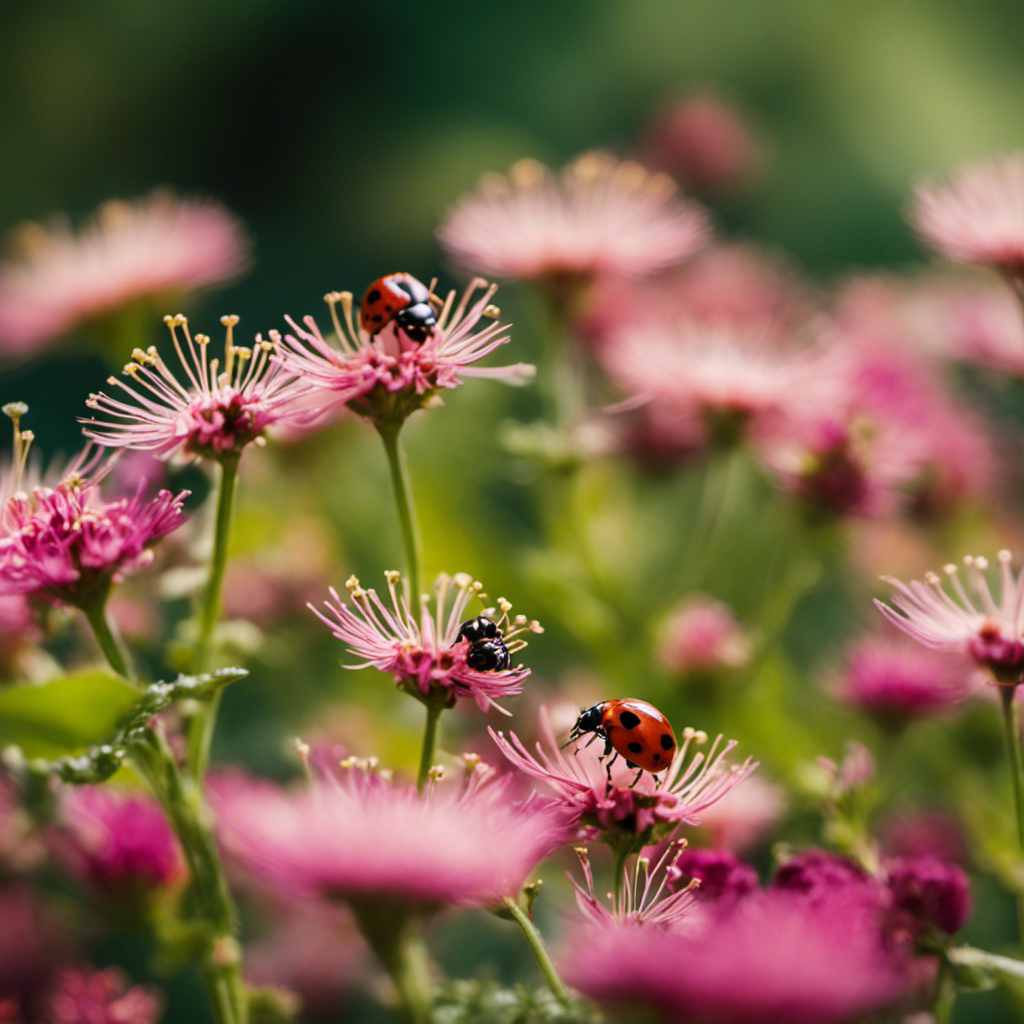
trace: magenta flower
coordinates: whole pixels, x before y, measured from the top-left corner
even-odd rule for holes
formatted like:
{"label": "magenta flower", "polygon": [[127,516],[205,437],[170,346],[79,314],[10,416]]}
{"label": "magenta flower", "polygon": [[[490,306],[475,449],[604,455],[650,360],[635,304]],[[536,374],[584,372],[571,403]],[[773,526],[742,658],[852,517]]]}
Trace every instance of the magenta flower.
{"label": "magenta flower", "polygon": [[201,288],[228,281],[240,275],[250,264],[250,244],[238,220],[220,204],[209,200],[182,199],[162,190],[131,201],[112,201],[102,206],[94,220],[76,233],[64,222],[23,227],[17,239],[19,253],[0,266],[0,346],[14,352],[29,352],[84,322],[115,313],[132,303],[143,302],[156,313]]}
{"label": "magenta flower", "polygon": [[411,338],[392,321],[372,337],[353,320],[353,298],[351,292],[334,292],[326,295],[338,348],[328,342],[311,316],[303,318],[303,327],[286,317],[295,335],[270,332],[271,339],[281,347],[281,365],[315,390],[309,400],[319,413],[343,406],[374,422],[400,422],[435,399],[440,390],[460,386],[463,377],[488,377],[520,382],[533,378],[534,367],[521,363],[498,368],[473,365],[509,340],[508,325],[496,322],[476,331],[481,318],[497,318],[501,312],[491,302],[497,287],[475,278],[456,304],[454,292],[449,293],[438,314],[437,323],[423,342]]}
{"label": "magenta flower", "polygon": [[50,996],[46,1024],[155,1024],[161,1012],[161,1001],[151,989],[141,986],[129,986],[128,979],[118,970],[110,968],[100,971],[86,970],[67,970],[59,978]]}
{"label": "magenta flower", "polygon": [[674,609],[663,629],[663,636],[655,655],[657,661],[667,672],[694,673],[742,668],[749,660],[751,653],[749,640],[730,609],[722,603],[702,594],[694,594]]}
{"label": "magenta flower", "polygon": [[393,781],[389,772],[377,771],[375,762],[342,761],[340,774],[316,782],[312,789],[290,793],[268,782],[235,783],[210,794],[224,844],[258,879],[273,887],[278,896],[384,902],[390,906],[427,913],[445,906],[488,907],[518,893],[528,873],[569,836],[559,810],[534,800],[519,804],[510,793],[511,776],[498,778],[475,758],[470,758],[463,779],[433,783],[421,797],[413,786]]}
{"label": "magenta flower", "polygon": [[883,724],[897,726],[940,712],[965,699],[969,692],[970,662],[965,657],[923,649],[903,641],[880,637],[869,637],[853,645],[847,653],[846,665],[838,684],[838,696],[845,702]]}
{"label": "magenta flower", "polygon": [[765,892],[743,899],[731,913],[695,919],[694,927],[672,932],[636,928],[619,924],[583,926],[573,931],[560,962],[565,980],[586,996],[613,1007],[652,1008],[660,1021],[723,1024],[843,1024],[898,997],[906,984],[901,962],[884,944],[877,913],[849,894],[836,893],[816,904],[786,892]]}
{"label": "magenta flower", "polygon": [[[392,571],[386,573],[391,605],[381,600],[374,590],[364,590],[353,575],[346,584],[351,600],[347,605],[332,587],[330,591],[332,600],[326,601],[327,615],[310,605],[311,609],[360,661],[347,668],[373,667],[392,676],[399,687],[424,702],[443,695],[449,707],[460,697],[472,697],[482,711],[494,706],[502,711],[496,700],[522,693],[522,683],[531,671],[518,664],[506,669],[483,671],[469,666],[467,659],[471,645],[466,639],[458,640],[460,625],[471,617],[467,609],[473,597],[483,598],[482,585],[465,574],[438,576],[433,602],[421,595],[418,617],[412,613],[405,597],[398,593],[399,573]],[[490,616],[502,634],[511,656],[526,647],[523,632],[543,632],[539,624],[522,616],[508,617],[512,606],[504,598],[498,598],[499,617]]]}
{"label": "magenta flower", "polygon": [[447,212],[436,234],[443,247],[464,268],[496,278],[533,280],[554,284],[569,281],[584,282],[604,273],[638,277],[679,263],[703,245],[710,233],[707,217],[698,204],[678,198],[669,176],[651,173],[633,162],[621,163],[608,154],[593,152],[582,155],[562,172],[560,180],[535,160],[522,160],[513,166],[507,178],[493,173],[483,179],[477,192],[460,198]]}
{"label": "magenta flower", "polygon": [[717,910],[731,908],[737,901],[759,887],[757,872],[748,864],[739,860],[734,854],[725,850],[697,849],[681,849],[674,865],[679,878],[669,882],[670,889],[676,890],[679,885],[698,886],[695,895],[699,905],[714,904]]}
{"label": "magenta flower", "polygon": [[604,763],[599,757],[602,745],[578,746],[574,753],[564,754],[555,736],[547,707],[541,707],[540,730],[542,741],[537,743],[535,756],[513,732],[508,735],[487,729],[506,758],[520,770],[546,783],[556,793],[559,804],[581,825],[597,830],[609,841],[617,836],[633,836],[647,845],[673,832],[680,824],[699,825],[703,813],[752,772],[757,765],[749,758],[741,765],[729,765],[728,756],[737,743],[716,738],[707,751],[690,752],[708,742],[707,734],[690,728],[685,729],[671,765],[663,774],[655,775],[645,772],[633,786],[634,773],[618,759],[612,769],[612,784],[609,788]]}
{"label": "magenta flower", "polygon": [[156,801],[146,795],[100,786],[83,786],[63,791],[61,800],[64,824],[58,838],[58,851],[67,865],[75,874],[113,896],[171,886],[183,878],[185,865],[175,837]]}
{"label": "magenta flower", "polygon": [[632,870],[624,868],[623,882],[619,894],[609,893],[607,903],[595,894],[593,875],[587,850],[582,847],[574,848],[583,869],[585,887],[580,885],[570,873],[566,874],[574,888],[577,907],[584,918],[598,926],[615,925],[654,928],[667,930],[677,928],[694,914],[697,904],[694,890],[702,883],[688,880],[686,884],[676,885],[683,873],[678,863],[686,845],[683,839],[669,844],[652,868],[648,857],[638,856]]}
{"label": "magenta flower", "polygon": [[959,262],[992,266],[1002,270],[1014,280],[1018,288],[1024,287],[1024,152],[1016,152],[962,168],[947,185],[927,180],[918,185],[908,213],[910,222],[925,243],[949,259]]}
{"label": "magenta flower", "polygon": [[133,497],[106,502],[99,497],[98,482],[110,465],[96,469],[96,459],[80,461],[84,473],[93,470],[92,479],[73,473],[55,487],[36,487],[29,495],[18,491],[0,508],[0,594],[34,594],[82,608],[105,596],[110,584],[152,563],[152,545],[181,526],[185,518],[183,504],[187,491],[174,495],[164,489],[147,501],[140,487]]}
{"label": "magenta flower", "polygon": [[174,455],[222,460],[237,457],[248,443],[262,444],[266,430],[277,423],[286,428],[307,423],[317,414],[301,402],[311,394],[311,387],[273,358],[277,345],[257,336],[253,349],[234,345],[233,330],[239,319],[234,315],[220,318],[227,329],[223,362],[208,355],[210,338],[202,334],[191,335],[184,315],[164,317],[185,378],[183,383],[170,369],[154,347],[145,352],[137,349],[124,371],[135,386],[110,376],[108,383],[125,391],[132,400],[125,402],[102,393],[91,394],[86,404],[106,418],[82,418],[86,435],[104,446],[148,450],[164,458]]}
{"label": "magenta flower", "polygon": [[905,927],[915,936],[931,928],[947,935],[956,934],[965,924],[971,911],[971,895],[967,876],[959,865],[931,856],[889,860],[886,865],[887,884],[892,897],[893,911],[902,918]]}
{"label": "magenta flower", "polygon": [[[1012,557],[1009,551],[999,551],[1000,575],[999,599],[994,597],[985,574],[989,564],[985,558],[969,556],[963,559],[969,587],[962,582],[956,565],[948,565],[943,569],[953,593],[947,591],[937,573],[929,572],[923,582],[915,581],[905,584],[890,577],[882,578],[897,590],[890,598],[891,605],[874,601],[883,615],[906,634],[927,647],[966,654],[989,671],[999,684],[1017,685],[1024,674],[1024,572],[1015,578],[1010,567]],[[972,600],[967,587],[976,595]]]}

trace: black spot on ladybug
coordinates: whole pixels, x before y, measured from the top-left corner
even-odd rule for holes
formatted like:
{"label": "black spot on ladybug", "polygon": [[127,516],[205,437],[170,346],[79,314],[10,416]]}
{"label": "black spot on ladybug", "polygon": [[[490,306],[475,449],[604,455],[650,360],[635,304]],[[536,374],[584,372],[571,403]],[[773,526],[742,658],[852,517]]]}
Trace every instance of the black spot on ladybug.
{"label": "black spot on ladybug", "polygon": [[628,749],[633,753],[639,754],[643,752],[643,746],[640,742],[633,741],[628,744]]}
{"label": "black spot on ladybug", "polygon": [[[620,723],[623,728],[628,729],[632,729],[641,723],[641,717],[628,710],[624,710],[620,716]],[[630,749],[633,749],[632,744]]]}
{"label": "black spot on ladybug", "polygon": [[663,750],[668,751],[673,749],[675,745],[674,740],[671,735],[664,733],[660,738],[660,743]]}
{"label": "black spot on ladybug", "polygon": [[372,304],[377,302],[382,298],[381,292],[377,289],[373,289],[366,295],[365,301]]}
{"label": "black spot on ladybug", "polygon": [[655,753],[652,757],[652,762],[657,763],[661,761],[662,757],[661,753]]}
{"label": "black spot on ladybug", "polygon": [[381,323],[383,320],[383,316],[379,314],[373,314],[371,320],[375,323]]}
{"label": "black spot on ladybug", "polygon": [[389,313],[393,312],[394,308],[392,304],[386,304],[385,306],[385,310],[388,314]]}

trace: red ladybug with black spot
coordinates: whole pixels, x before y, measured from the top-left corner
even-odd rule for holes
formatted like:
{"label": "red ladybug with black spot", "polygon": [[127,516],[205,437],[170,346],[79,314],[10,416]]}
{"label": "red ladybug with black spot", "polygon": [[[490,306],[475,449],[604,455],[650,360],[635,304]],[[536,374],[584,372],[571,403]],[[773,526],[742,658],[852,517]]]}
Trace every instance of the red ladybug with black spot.
{"label": "red ladybug with black spot", "polygon": [[390,323],[394,322],[410,339],[421,344],[429,337],[437,323],[437,315],[431,300],[431,291],[411,274],[399,272],[382,277],[369,286],[360,304],[360,324],[369,335],[374,336]]}
{"label": "red ladybug with black spot", "polygon": [[672,761],[677,745],[673,730],[665,715],[648,702],[633,698],[603,701],[582,712],[573,727],[566,745],[580,739],[586,732],[593,734],[586,747],[599,738],[604,739],[605,747],[601,759],[613,754],[606,767],[610,786],[612,764],[617,756],[623,756],[629,768],[639,768],[634,786],[644,770],[656,774],[668,768]]}

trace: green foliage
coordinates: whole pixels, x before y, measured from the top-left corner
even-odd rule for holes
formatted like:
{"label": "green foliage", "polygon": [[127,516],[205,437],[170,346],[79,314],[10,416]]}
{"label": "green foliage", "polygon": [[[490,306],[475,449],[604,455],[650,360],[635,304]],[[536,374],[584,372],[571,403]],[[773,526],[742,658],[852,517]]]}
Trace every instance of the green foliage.
{"label": "green foliage", "polygon": [[558,1002],[547,988],[532,991],[521,984],[508,988],[493,982],[461,980],[449,984],[436,998],[431,1013],[431,1024],[601,1024],[605,1018],[591,1005],[578,1001],[567,1007]]}

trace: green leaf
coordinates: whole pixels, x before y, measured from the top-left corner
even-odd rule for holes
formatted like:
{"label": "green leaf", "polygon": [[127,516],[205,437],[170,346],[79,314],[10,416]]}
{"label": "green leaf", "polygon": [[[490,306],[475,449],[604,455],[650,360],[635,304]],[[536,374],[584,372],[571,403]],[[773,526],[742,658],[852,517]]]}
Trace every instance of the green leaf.
{"label": "green leaf", "polygon": [[971,947],[964,946],[949,949],[948,956],[957,986],[964,989],[983,988],[994,983],[1008,988],[1018,993],[1024,993],[1024,962],[1004,956]]}
{"label": "green leaf", "polygon": [[16,685],[0,691],[0,746],[18,746],[26,757],[56,757],[76,754],[111,737],[125,714],[139,701],[141,692],[117,676],[98,670],[87,670],[57,678],[41,684]]}

